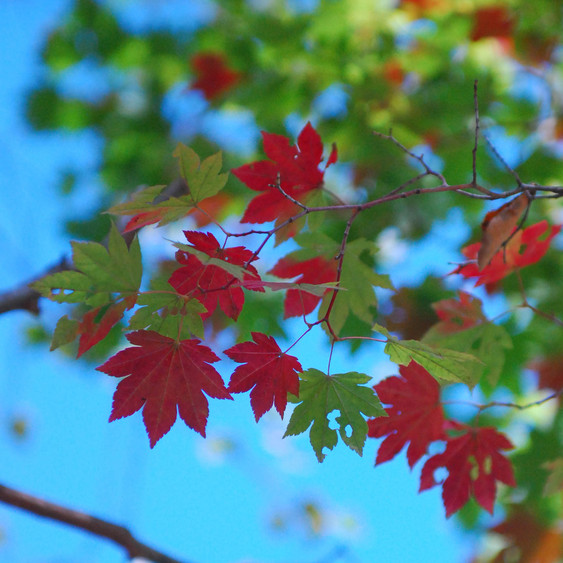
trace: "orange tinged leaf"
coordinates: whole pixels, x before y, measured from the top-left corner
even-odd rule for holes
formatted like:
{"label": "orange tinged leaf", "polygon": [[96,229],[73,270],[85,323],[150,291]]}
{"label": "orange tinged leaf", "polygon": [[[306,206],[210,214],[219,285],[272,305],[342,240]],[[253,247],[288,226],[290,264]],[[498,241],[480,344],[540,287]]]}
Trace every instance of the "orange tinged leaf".
{"label": "orange tinged leaf", "polygon": [[506,245],[505,251],[499,251],[494,255],[489,264],[480,270],[476,262],[481,243],[474,243],[462,249],[463,255],[471,262],[456,269],[450,273],[458,273],[467,278],[477,278],[475,286],[484,285],[489,288],[508,275],[517,268],[521,268],[538,262],[546,253],[552,240],[561,230],[561,225],[551,226],[544,220],[517,232]]}
{"label": "orange tinged leaf", "polygon": [[191,59],[191,65],[197,78],[191,85],[191,89],[197,89],[202,91],[206,99],[211,100],[216,98],[234,86],[240,79],[240,73],[233,70],[228,66],[228,62],[224,54],[220,53],[202,52],[194,55]]}
{"label": "orange tinged leaf", "polygon": [[493,257],[501,247],[509,238],[517,224],[520,217],[528,205],[529,201],[527,195],[522,194],[511,201],[505,204],[498,209],[487,213],[482,224],[483,233],[482,237],[481,246],[477,255],[477,263],[480,271],[489,264]]}

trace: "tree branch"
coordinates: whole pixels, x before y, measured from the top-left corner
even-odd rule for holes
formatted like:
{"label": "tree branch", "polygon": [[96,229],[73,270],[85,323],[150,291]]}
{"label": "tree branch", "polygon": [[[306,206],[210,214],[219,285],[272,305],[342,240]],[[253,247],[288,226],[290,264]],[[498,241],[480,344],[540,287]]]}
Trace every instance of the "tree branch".
{"label": "tree branch", "polygon": [[[0,314],[15,310],[25,310],[35,315],[39,314],[39,308],[38,301],[41,296],[38,292],[29,287],[28,283],[25,283],[20,286],[6,292],[0,293]],[[30,283],[50,274],[71,269],[72,265],[65,256],[62,260],[29,282]]]}
{"label": "tree branch", "polygon": [[141,557],[157,563],[187,563],[171,557],[137,540],[127,528],[95,517],[85,513],[64,507],[2,485],[0,485],[0,501],[40,516],[54,520],[82,529],[98,536],[106,538],[123,547],[130,558]]}

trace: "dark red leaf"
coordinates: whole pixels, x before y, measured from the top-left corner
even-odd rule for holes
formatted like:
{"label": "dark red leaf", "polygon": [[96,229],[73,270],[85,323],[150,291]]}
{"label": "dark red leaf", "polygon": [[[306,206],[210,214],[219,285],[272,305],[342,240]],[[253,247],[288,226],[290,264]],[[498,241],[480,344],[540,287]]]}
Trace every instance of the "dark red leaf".
{"label": "dark red leaf", "polygon": [[118,303],[114,303],[108,306],[95,308],[84,315],[78,329],[80,336],[77,358],[81,356],[96,344],[105,338],[109,332],[121,319],[126,309],[130,309],[136,304],[136,294],[123,300]]}
{"label": "dark red leaf", "polygon": [[287,396],[288,392],[298,397],[299,391],[299,379],[298,375],[302,370],[301,363],[293,356],[282,353],[274,338],[257,332],[252,332],[253,342],[246,342],[238,344],[225,351],[226,355],[233,360],[242,364],[236,368],[229,383],[228,390],[233,393],[245,392],[251,390],[250,397],[252,409],[257,420],[275,404],[276,409],[282,418],[287,404]]}
{"label": "dark red leaf", "polygon": [[436,302],[432,306],[441,321],[435,326],[440,332],[447,333],[453,333],[464,330],[487,320],[482,310],[482,304],[481,300],[463,291],[459,291],[459,300],[453,299],[446,299]]}
{"label": "dark red leaf", "polygon": [[400,366],[399,371],[401,376],[388,377],[373,387],[382,403],[392,406],[385,408],[388,417],[380,417],[368,420],[368,436],[374,438],[386,437],[380,445],[376,460],[376,465],[388,461],[397,455],[408,442],[407,458],[410,468],[427,452],[428,446],[433,441],[445,439],[443,410],[440,400],[440,385],[424,368],[413,361],[406,367]]}
{"label": "dark red leaf", "polygon": [[498,6],[488,6],[480,8],[475,12],[473,26],[471,33],[471,40],[476,41],[483,38],[490,37],[511,37],[513,33],[515,23],[512,15],[506,6],[500,5]]}
{"label": "dark red leaf", "polygon": [[208,402],[204,392],[211,397],[223,399],[232,399],[219,374],[211,364],[220,359],[208,348],[195,339],[177,341],[161,335],[153,331],[137,331],[127,335],[129,342],[134,345],[117,353],[96,369],[112,376],[125,378],[118,383],[114,396],[110,422],[133,414],[142,408],[144,422],[149,438],[151,448],[165,434],[169,431],[176,419],[178,412],[187,425],[204,436],[209,412]]}
{"label": "dark red leaf", "polygon": [[[182,266],[175,271],[168,281],[180,294],[191,295],[202,303],[208,311],[202,315],[204,319],[209,317],[219,305],[223,312],[232,319],[236,320],[244,304],[244,294],[240,285],[235,284],[236,278],[220,267],[213,265],[205,265],[194,255],[184,251],[178,250],[176,254],[176,259]],[[237,266],[243,266],[252,259],[253,253],[242,246],[230,248],[221,248],[213,234],[194,231],[184,231],[185,236],[194,248],[203,252],[212,257]],[[250,279],[260,279],[253,265],[248,265],[246,269]]]}
{"label": "dark red leaf", "polygon": [[448,475],[443,482],[442,496],[447,518],[464,506],[472,495],[485,510],[492,513],[496,496],[496,480],[511,486],[516,486],[511,462],[499,451],[512,449],[513,445],[505,436],[491,427],[468,428],[466,433],[460,436],[448,439],[445,451],[429,458],[421,471],[420,492],[439,484],[434,480],[434,472],[441,467],[447,468]]}
{"label": "dark red leaf", "polygon": [[191,89],[196,89],[202,91],[206,99],[210,100],[214,99],[234,86],[239,81],[241,74],[229,68],[225,55],[218,53],[197,53],[191,59],[191,65],[197,78],[191,85]]}
{"label": "dark red leaf", "polygon": [[[281,278],[296,278],[295,283],[321,284],[335,281],[337,276],[337,264],[336,260],[329,261],[321,256],[301,262],[296,261],[291,258],[281,258],[269,273]],[[299,289],[291,289],[287,291],[284,306],[284,318],[306,315],[313,311],[322,298]]]}
{"label": "dark red leaf", "polygon": [[254,162],[232,170],[233,174],[253,191],[263,192],[251,201],[242,218],[242,223],[262,223],[270,221],[283,221],[299,212],[301,208],[293,203],[276,185],[279,176],[281,190],[292,198],[305,203],[309,193],[322,187],[325,169],[337,160],[337,152],[334,146],[324,169],[320,171],[319,166],[322,160],[323,147],[320,137],[311,124],[307,123],[299,135],[296,146],[292,146],[288,138],[281,135],[262,132],[265,153],[270,160]]}

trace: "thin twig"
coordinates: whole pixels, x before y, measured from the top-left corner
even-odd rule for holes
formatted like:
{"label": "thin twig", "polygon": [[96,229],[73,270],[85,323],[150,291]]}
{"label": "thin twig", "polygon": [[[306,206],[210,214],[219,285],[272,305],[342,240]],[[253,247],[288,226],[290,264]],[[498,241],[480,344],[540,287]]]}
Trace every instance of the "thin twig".
{"label": "thin twig", "polygon": [[513,176],[521,190],[524,189],[524,185],[521,179],[516,171],[511,167],[508,164],[505,160],[500,154],[496,148],[487,136],[483,134],[483,137],[493,153],[499,160],[508,172]]}
{"label": "thin twig", "polygon": [[479,117],[478,96],[478,80],[474,80],[474,103],[475,125],[474,142],[474,146],[472,152],[472,167],[473,185],[476,189],[477,185],[477,158],[478,144],[480,125]]}
{"label": "thin twig", "polygon": [[487,409],[497,407],[516,409],[522,411],[537,406],[541,405],[560,396],[563,392],[563,388],[546,396],[539,400],[528,403],[522,405],[517,403],[493,401],[485,404],[481,404],[468,401],[454,400],[441,402],[444,405],[464,405],[473,407],[477,409],[481,412]]}
{"label": "thin twig", "polygon": [[127,528],[95,517],[83,512],[78,511],[53,503],[5,486],[0,485],[0,501],[40,516],[61,522],[110,540],[124,548],[130,558],[139,557],[158,563],[183,563],[178,559],[171,557],[137,540]]}
{"label": "thin twig", "polygon": [[524,286],[520,271],[516,270],[516,274],[517,278],[522,299],[522,304],[519,306],[522,308],[527,308],[536,314],[562,327],[563,327],[563,321],[554,315],[543,311],[530,304],[526,295]]}

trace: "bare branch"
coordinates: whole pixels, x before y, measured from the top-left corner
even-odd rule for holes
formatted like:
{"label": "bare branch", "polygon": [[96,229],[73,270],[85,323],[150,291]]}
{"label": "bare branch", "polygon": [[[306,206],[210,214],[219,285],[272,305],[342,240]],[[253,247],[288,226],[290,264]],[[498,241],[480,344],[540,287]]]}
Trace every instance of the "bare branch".
{"label": "bare branch", "polygon": [[472,152],[472,166],[473,186],[477,188],[477,155],[479,134],[480,124],[479,118],[478,95],[478,80],[474,80],[474,105],[475,123],[474,146]]}
{"label": "bare branch", "polygon": [[181,561],[152,548],[136,539],[128,529],[122,526],[97,518],[86,513],[67,508],[5,486],[0,485],[0,501],[40,516],[61,522],[89,532],[98,536],[106,538],[123,547],[130,558],[141,557],[157,563],[187,563],[185,560]]}

